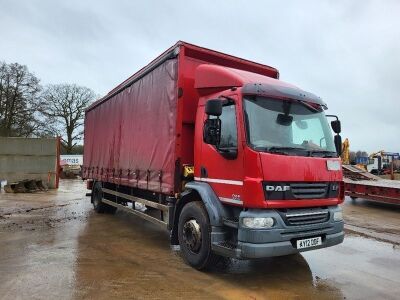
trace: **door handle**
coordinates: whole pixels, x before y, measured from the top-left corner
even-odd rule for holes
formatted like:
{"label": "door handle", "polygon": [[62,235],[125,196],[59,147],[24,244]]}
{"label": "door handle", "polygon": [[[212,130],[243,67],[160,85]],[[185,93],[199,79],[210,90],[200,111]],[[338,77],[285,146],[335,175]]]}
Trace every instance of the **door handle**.
{"label": "door handle", "polygon": [[201,169],[201,177],[204,178],[208,177],[208,173],[206,168],[202,166]]}

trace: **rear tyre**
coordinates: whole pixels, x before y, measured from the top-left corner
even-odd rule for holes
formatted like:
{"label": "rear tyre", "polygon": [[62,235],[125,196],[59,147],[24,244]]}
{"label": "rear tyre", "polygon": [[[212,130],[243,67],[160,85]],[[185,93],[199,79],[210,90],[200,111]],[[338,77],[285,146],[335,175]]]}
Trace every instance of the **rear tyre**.
{"label": "rear tyre", "polygon": [[213,253],[211,249],[211,243],[210,228],[211,228],[208,215],[202,203],[197,201],[186,204],[183,208],[179,218],[178,229],[178,236],[181,252],[184,258],[189,265],[199,270],[208,269],[212,266],[216,265],[221,258],[221,257]]}
{"label": "rear tyre", "polygon": [[114,214],[117,208],[106,204],[102,201],[103,197],[102,187],[100,182],[96,182],[93,187],[92,198],[94,209],[97,213],[107,213]]}

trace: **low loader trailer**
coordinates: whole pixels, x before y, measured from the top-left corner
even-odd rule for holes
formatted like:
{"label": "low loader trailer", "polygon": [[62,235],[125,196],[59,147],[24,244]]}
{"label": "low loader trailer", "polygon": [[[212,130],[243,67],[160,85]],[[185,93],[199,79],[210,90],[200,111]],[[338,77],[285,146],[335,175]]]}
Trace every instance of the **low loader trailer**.
{"label": "low loader trailer", "polygon": [[400,181],[394,180],[383,179],[351,165],[343,165],[345,190],[345,195],[351,197],[353,201],[359,198],[366,199],[373,202],[389,204],[400,205]]}
{"label": "low loader trailer", "polygon": [[344,198],[344,188],[340,154],[341,149],[340,122],[337,118],[329,123],[325,114],[326,104],[318,97],[297,87],[279,80],[279,72],[275,68],[182,42],[178,42],[153,61],[87,108],[85,116],[85,144],[82,176],[86,179],[94,209],[100,213],[113,213],[119,208],[159,225],[169,231],[171,244],[178,245],[186,262],[197,269],[204,269],[213,265],[222,256],[244,259],[250,259],[286,255],[336,245],[342,242],[344,237],[342,212],[340,206]]}

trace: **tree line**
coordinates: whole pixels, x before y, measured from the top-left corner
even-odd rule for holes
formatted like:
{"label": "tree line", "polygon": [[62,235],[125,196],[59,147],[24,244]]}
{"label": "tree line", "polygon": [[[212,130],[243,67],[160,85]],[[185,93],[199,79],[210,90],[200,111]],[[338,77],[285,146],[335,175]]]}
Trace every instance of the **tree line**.
{"label": "tree line", "polygon": [[62,152],[68,154],[78,153],[82,151],[81,141],[83,137],[83,131],[84,109],[92,102],[96,99],[97,95],[89,88],[73,84],[57,84],[41,85],[40,80],[33,73],[28,70],[27,66],[16,63],[12,63],[8,64],[0,61],[0,136],[11,137],[48,137],[61,136]]}

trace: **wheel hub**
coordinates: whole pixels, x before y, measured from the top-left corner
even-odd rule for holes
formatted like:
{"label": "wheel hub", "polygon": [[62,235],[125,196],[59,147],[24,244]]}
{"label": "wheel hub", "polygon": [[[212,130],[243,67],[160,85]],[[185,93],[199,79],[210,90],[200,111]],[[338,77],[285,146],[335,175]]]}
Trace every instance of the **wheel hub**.
{"label": "wheel hub", "polygon": [[196,220],[195,219],[191,219],[186,222],[183,227],[183,240],[188,249],[193,252],[197,254],[200,249],[202,240],[201,237],[201,230],[200,226]]}

